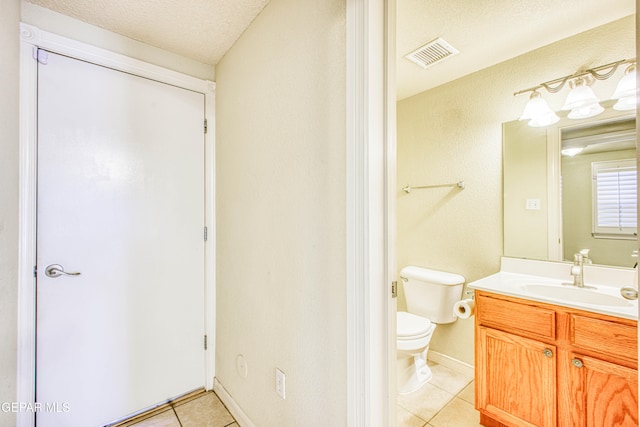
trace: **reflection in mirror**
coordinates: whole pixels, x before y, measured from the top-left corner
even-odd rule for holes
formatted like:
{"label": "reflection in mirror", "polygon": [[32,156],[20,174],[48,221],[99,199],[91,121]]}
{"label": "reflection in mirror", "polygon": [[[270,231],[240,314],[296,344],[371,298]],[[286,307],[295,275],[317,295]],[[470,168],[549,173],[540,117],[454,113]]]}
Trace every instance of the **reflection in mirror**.
{"label": "reflection in mirror", "polygon": [[633,267],[638,259],[632,255],[636,248],[637,224],[637,196],[636,147],[635,119],[634,118],[561,129],[561,145],[562,255],[564,261],[573,261],[573,254],[581,251],[588,252],[590,261],[597,264]]}
{"label": "reflection in mirror", "polygon": [[504,256],[557,261],[572,261],[575,253],[588,249],[590,263],[633,268],[637,261],[636,249],[637,225],[637,198],[635,118],[626,113],[609,110],[599,117],[580,121],[577,126],[574,121],[563,118],[554,126],[547,128],[534,128],[521,121],[503,123],[503,158]]}

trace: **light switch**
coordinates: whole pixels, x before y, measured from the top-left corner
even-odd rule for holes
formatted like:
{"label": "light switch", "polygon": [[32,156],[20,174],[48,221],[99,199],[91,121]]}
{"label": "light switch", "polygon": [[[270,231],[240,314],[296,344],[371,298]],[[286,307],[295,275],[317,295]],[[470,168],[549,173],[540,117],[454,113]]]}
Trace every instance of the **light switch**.
{"label": "light switch", "polygon": [[526,204],[525,209],[528,210],[540,210],[540,199],[526,199]]}

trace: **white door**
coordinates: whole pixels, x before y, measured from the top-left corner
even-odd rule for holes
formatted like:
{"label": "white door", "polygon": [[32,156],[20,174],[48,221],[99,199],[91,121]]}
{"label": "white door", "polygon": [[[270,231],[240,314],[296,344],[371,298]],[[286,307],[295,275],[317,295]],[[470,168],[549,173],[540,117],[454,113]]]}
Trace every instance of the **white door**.
{"label": "white door", "polygon": [[[205,385],[204,325],[204,95],[51,53],[38,68],[37,333],[36,400],[40,406],[36,416],[37,426],[91,427],[101,425]],[[48,276],[44,270],[56,264],[72,275]]]}

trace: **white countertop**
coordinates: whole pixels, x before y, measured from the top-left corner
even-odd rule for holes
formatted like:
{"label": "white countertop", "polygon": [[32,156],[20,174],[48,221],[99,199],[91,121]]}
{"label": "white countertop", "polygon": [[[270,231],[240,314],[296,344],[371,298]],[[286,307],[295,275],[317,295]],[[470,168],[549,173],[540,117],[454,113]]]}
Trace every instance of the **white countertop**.
{"label": "white countertop", "polygon": [[[569,274],[570,264],[509,258],[503,258],[500,272],[472,282],[468,284],[469,288],[515,297],[562,306],[624,318],[638,320],[638,301],[625,300],[620,294],[620,288],[624,286],[632,286],[634,281],[634,270],[594,266],[585,266],[584,275],[586,288],[582,289],[569,286],[563,286],[562,283],[571,282],[573,277]],[[531,285],[536,286],[546,292],[539,293],[530,291]],[[580,293],[591,293],[586,296],[588,301],[580,301]],[[570,295],[577,295],[574,300]],[[557,293],[553,291],[557,285]]]}

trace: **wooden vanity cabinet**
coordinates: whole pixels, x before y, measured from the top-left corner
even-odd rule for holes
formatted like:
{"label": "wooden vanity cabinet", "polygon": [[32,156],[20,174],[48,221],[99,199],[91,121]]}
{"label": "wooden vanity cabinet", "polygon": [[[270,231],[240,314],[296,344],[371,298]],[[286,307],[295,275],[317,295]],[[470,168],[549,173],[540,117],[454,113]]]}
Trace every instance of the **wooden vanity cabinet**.
{"label": "wooden vanity cabinet", "polygon": [[485,373],[482,381],[476,378],[477,396],[477,405],[489,414],[497,415],[497,419],[507,422],[507,425],[535,425],[537,421],[546,426],[555,425],[556,413],[556,359],[544,355],[555,353],[555,347],[533,340],[490,328],[480,327],[478,331],[478,354],[483,355],[477,359],[476,371]]}
{"label": "wooden vanity cabinet", "polygon": [[637,322],[599,314],[480,291],[476,291],[476,342],[475,349],[476,371],[476,408],[481,412],[481,424],[487,427],[520,426],[599,427],[638,426]]}

